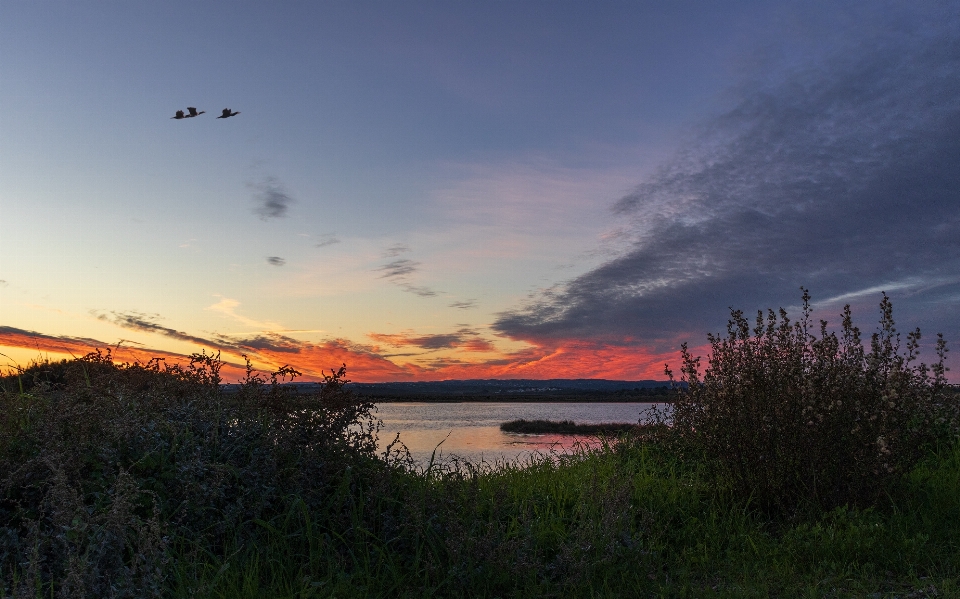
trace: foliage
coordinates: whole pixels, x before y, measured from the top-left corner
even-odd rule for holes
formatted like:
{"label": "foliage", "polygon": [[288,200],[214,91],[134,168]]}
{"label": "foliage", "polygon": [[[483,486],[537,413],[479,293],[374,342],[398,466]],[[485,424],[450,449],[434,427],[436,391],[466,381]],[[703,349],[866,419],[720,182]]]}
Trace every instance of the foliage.
{"label": "foliage", "polygon": [[[960,597],[960,450],[951,447],[929,455],[908,477],[898,502],[861,510],[838,508],[794,524],[777,524],[749,508],[749,500],[718,492],[714,480],[701,463],[680,458],[664,447],[625,439],[594,449],[581,449],[571,454],[534,457],[521,463],[435,465],[427,471],[395,473],[362,483],[361,477],[348,475],[332,499],[330,511],[314,512],[292,506],[286,516],[273,520],[257,545],[232,546],[220,556],[176,562],[172,595],[187,597],[565,597]],[[346,525],[328,517],[334,509],[351,514]]]}
{"label": "foliage", "polygon": [[850,307],[846,305],[839,334],[829,331],[827,321],[820,321],[819,336],[813,334],[809,293],[804,289],[802,317],[792,323],[785,310],[758,313],[753,329],[741,311],[732,309],[726,337],[709,335],[711,350],[708,367],[701,376],[699,359],[682,346],[682,387],[672,407],[673,433],[705,456],[717,476],[739,496],[751,498],[755,505],[783,514],[794,514],[806,508],[829,509],[846,505],[870,506],[886,495],[936,440],[957,436],[957,396],[947,392],[944,359],[947,347],[941,334],[936,343],[937,362],[930,367],[917,362],[921,336],[919,329],[908,334],[905,349],[894,325],[891,301],[883,294],[879,330],[871,336],[869,352],[864,349],[859,328],[853,326]]}
{"label": "foliage", "polygon": [[3,379],[0,416],[0,569],[14,579],[13,592],[29,596],[52,584],[62,596],[142,596],[163,594],[172,543],[192,555],[218,554],[228,544],[254,542],[258,531],[247,524],[273,518],[291,497],[318,510],[339,482],[341,471],[374,463],[376,422],[370,412],[373,405],[356,399],[343,390],[345,369],[330,374],[315,394],[302,394],[280,382],[300,374],[287,366],[265,378],[247,367],[247,378],[235,393],[225,393],[220,385],[218,356],[196,354],[185,367],[154,360],[146,364],[114,364],[109,353],[95,352],[77,360],[38,364]]}

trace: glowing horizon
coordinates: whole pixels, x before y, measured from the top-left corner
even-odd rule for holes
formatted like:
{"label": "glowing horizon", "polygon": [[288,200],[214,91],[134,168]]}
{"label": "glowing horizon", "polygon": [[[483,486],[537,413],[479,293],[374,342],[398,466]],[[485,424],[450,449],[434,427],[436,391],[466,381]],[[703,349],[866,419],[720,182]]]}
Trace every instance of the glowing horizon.
{"label": "glowing horizon", "polygon": [[[417,7],[373,0],[365,3],[282,6],[171,3],[110,8],[82,2],[0,4],[0,105],[0,254],[0,354],[0,367],[112,347],[122,359],[181,358],[199,350],[221,352],[233,377],[246,354],[263,370],[291,364],[313,380],[345,363],[351,379],[364,382],[466,378],[556,378],[663,379],[663,363],[679,363],[680,343],[703,348],[707,333],[722,330],[731,307],[749,311],[786,306],[796,318],[801,285],[813,294],[817,316],[838,324],[843,303],[853,303],[857,325],[871,333],[881,292],[891,295],[900,331],[921,327],[928,363],[932,336],[942,331],[952,347],[960,343],[960,56],[960,9],[892,3],[731,0],[715,4],[429,3]],[[960,353],[953,351],[951,380],[960,380]],[[205,114],[171,119],[192,105]],[[238,114],[216,119],[225,105]]]}

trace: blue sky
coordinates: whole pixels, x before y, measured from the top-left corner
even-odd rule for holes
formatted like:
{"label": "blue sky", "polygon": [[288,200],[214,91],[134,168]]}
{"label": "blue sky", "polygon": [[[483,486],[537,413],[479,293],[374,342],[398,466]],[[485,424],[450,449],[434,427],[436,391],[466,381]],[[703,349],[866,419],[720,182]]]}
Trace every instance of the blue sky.
{"label": "blue sky", "polygon": [[[4,2],[0,6],[0,300],[1,352],[19,359],[107,344],[178,355],[204,348],[250,355],[264,366],[291,362],[314,374],[346,361],[358,379],[592,376],[635,378],[655,377],[683,340],[696,345],[725,324],[728,306],[749,309],[797,305],[800,285],[810,288],[824,316],[836,320],[843,302],[853,302],[862,328],[872,330],[882,289],[892,294],[900,323],[960,341],[960,264],[957,130],[960,119],[960,8],[957,3],[821,2],[162,3]],[[196,119],[170,120],[189,105],[207,112]],[[241,113],[232,119],[214,119],[225,106]]]}

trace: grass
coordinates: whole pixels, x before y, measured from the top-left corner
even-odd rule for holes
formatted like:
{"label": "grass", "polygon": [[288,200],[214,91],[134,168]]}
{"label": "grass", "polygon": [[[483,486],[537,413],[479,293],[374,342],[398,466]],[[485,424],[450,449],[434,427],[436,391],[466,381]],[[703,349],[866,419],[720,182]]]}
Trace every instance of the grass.
{"label": "grass", "polygon": [[699,469],[655,448],[622,442],[557,460],[542,459],[483,471],[442,471],[403,475],[392,481],[390,494],[346,492],[334,504],[350,513],[348,529],[331,530],[300,506],[264,529],[257,546],[234,547],[224,556],[179,561],[173,595],[308,597],[494,597],[565,596],[770,597],[960,596],[960,453],[955,448],[932,453],[889,502],[866,510],[837,509],[810,520],[784,526],[751,512],[749,504],[718,491]]}
{"label": "grass", "polygon": [[616,435],[629,432],[639,427],[637,424],[619,423],[579,424],[568,420],[560,421],[519,419],[500,424],[500,430],[507,433],[530,434],[596,435]]}

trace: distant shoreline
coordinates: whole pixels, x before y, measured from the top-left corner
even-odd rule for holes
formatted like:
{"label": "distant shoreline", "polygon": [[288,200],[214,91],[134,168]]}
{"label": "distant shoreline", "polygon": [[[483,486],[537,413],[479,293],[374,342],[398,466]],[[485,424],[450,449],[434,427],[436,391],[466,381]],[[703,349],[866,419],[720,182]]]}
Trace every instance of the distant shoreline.
{"label": "distant shoreline", "polygon": [[578,424],[569,420],[558,421],[546,420],[530,420],[520,419],[502,423],[499,430],[507,433],[522,434],[546,434],[598,436],[603,435],[620,435],[631,432],[641,430],[641,425],[634,423],[611,422],[594,424]]}
{"label": "distant shoreline", "polygon": [[528,395],[520,396],[433,396],[378,396],[359,394],[364,398],[376,403],[435,403],[439,404],[448,403],[633,403],[640,404],[663,403],[673,403],[668,395],[656,396],[647,396],[640,398],[632,397],[628,398],[585,396],[532,396]]}
{"label": "distant shoreline", "polygon": [[[677,390],[671,387],[669,381],[616,381],[581,379],[553,379],[549,380],[480,380],[403,383],[349,383],[344,386],[345,390],[374,403],[453,403],[474,402],[497,403],[671,403]],[[281,385],[301,392],[314,393],[322,383],[305,383],[295,382]],[[228,393],[236,392],[240,386],[232,384],[222,385],[223,390]]]}

